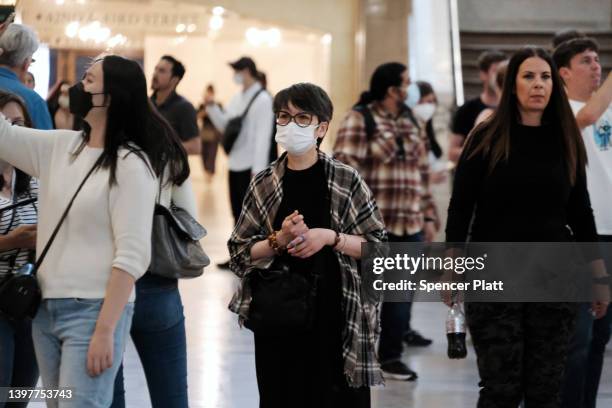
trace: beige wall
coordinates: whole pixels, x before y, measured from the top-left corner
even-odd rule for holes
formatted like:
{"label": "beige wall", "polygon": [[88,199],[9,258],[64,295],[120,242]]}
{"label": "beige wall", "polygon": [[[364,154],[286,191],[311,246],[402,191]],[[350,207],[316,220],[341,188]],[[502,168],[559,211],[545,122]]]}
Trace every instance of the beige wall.
{"label": "beige wall", "polygon": [[319,40],[311,41],[304,39],[284,38],[279,47],[261,47],[255,48],[243,39],[211,39],[207,37],[189,37],[183,42],[178,43],[176,37],[160,36],[146,36],[144,44],[145,70],[148,80],[152,77],[154,67],[163,54],[170,54],[184,63],[187,69],[185,76],[179,85],[178,92],[187,98],[195,105],[200,103],[204,88],[209,83],[213,83],[216,89],[216,98],[225,105],[241,88],[232,81],[233,71],[227,62],[233,61],[244,55],[252,56],[258,68],[267,74],[269,90],[273,93],[296,82],[312,82],[329,90],[329,65],[325,62],[329,57],[325,47],[321,47]]}
{"label": "beige wall", "polygon": [[375,69],[381,64],[389,62],[398,62],[408,65],[408,20],[410,12],[410,0],[360,0],[360,29],[365,35],[362,54],[360,83],[362,88],[367,88],[371,76]]}
{"label": "beige wall", "polygon": [[301,29],[312,29],[332,34],[332,40],[330,54],[329,92],[335,107],[335,118],[331,131],[334,135],[334,130],[345,113],[352,105],[361,90],[358,80],[358,70],[355,47],[355,33],[358,27],[359,9],[359,0],[254,0],[250,1],[240,0],[183,0],[209,6],[222,6],[245,17],[255,18],[263,21]]}
{"label": "beige wall", "polygon": [[[369,57],[362,53],[359,60],[359,49],[356,45],[356,34],[360,26],[361,0],[185,0],[167,2],[152,0],[126,0],[126,10],[137,10],[142,7],[143,13],[153,7],[157,10],[161,5],[173,4],[171,14],[186,14],[203,20],[201,25],[198,20],[198,27],[207,26],[207,14],[213,6],[222,6],[232,13],[247,19],[252,19],[275,26],[315,32],[319,35],[329,33],[332,37],[329,53],[329,61],[319,60],[313,61],[320,69],[328,69],[328,90],[335,106],[335,119],[332,125],[332,135],[337,124],[354,102],[362,89],[361,79],[364,75],[363,64]],[[64,24],[73,19],[72,12],[77,10],[79,15],[86,12],[88,7],[98,10],[108,10],[108,7],[120,7],[121,1],[91,0],[82,6],[77,6],[72,3],[63,7],[58,6],[48,0],[23,0],[29,7],[21,6],[24,11],[35,12],[33,10],[48,11],[48,7],[58,11],[55,16],[62,21],[51,28],[42,30],[52,32],[57,36],[62,37]],[[35,13],[28,17],[29,24],[42,27],[43,21],[38,19],[39,13]],[[182,86],[183,92],[192,93],[191,85],[187,79]],[[150,34],[159,39],[167,33],[154,29]],[[187,43],[202,42],[197,31]],[[145,47],[144,43],[151,40],[141,39],[144,48],[148,48],[147,52],[151,51],[151,44]],[[394,29],[391,35],[399,34],[401,39],[406,35]],[[271,84],[274,88],[278,79],[270,77]],[[384,32],[384,24],[373,27]],[[388,0],[397,4],[408,0]],[[156,59],[160,52],[153,52],[152,59]],[[277,83],[286,83],[288,79],[284,78]],[[202,83],[196,86],[201,93]],[[49,39],[52,47],[54,44],[53,38]],[[261,67],[267,69],[265,61]],[[196,59],[200,56],[187,55]],[[204,73],[209,69],[202,66]],[[179,54],[188,53],[179,50]],[[303,78],[296,77],[296,82]]]}

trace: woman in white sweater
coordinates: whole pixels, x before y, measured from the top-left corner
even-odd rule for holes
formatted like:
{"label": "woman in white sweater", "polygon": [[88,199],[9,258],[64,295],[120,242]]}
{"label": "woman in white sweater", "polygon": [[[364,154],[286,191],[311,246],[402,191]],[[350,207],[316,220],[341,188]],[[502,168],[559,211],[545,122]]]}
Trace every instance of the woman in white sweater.
{"label": "woman in white sweater", "polygon": [[[70,406],[100,408],[111,405],[115,377],[121,361],[133,314],[134,282],[145,273],[150,263],[152,218],[157,188],[156,178],[166,169],[170,183],[181,185],[189,173],[185,152],[169,126],[152,108],[147,97],[146,79],[139,65],[134,61],[111,55],[95,61],[87,71],[84,79],[70,89],[70,108],[72,113],[83,118],[88,126],[85,132],[64,130],[40,131],[12,126],[5,120],[0,120],[0,158],[39,179],[39,217],[37,243],[39,250],[45,245],[66,206],[82,180],[92,167],[97,167],[83,187],[38,272],[43,300],[33,323],[33,337],[37,359],[45,388],[72,387]],[[50,407],[63,406],[64,401],[47,402]]]}

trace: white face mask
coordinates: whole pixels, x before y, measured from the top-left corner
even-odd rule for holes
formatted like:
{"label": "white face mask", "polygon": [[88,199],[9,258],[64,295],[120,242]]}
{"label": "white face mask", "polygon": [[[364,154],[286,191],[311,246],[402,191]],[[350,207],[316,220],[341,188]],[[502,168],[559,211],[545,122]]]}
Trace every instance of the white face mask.
{"label": "white face mask", "polygon": [[59,95],[58,102],[59,106],[65,109],[68,109],[69,107],[69,96],[67,95],[61,95],[60,97]]}
{"label": "white face mask", "polygon": [[412,108],[414,115],[418,118],[424,122],[428,122],[433,116],[435,112],[436,108],[435,104],[431,103],[421,103],[423,104],[418,104]]}
{"label": "white face mask", "polygon": [[313,125],[303,128],[291,121],[288,125],[284,126],[277,125],[275,140],[280,146],[290,154],[298,156],[307,153],[316,143],[315,129],[320,125]]}
{"label": "white face mask", "polygon": [[233,77],[233,82],[238,85],[242,85],[244,83],[244,79],[242,74],[238,73],[235,73]]}
{"label": "white face mask", "polygon": [[417,104],[421,97],[419,88],[417,84],[415,83],[411,83],[406,89],[407,96],[404,102],[407,106],[411,108],[415,106]]}

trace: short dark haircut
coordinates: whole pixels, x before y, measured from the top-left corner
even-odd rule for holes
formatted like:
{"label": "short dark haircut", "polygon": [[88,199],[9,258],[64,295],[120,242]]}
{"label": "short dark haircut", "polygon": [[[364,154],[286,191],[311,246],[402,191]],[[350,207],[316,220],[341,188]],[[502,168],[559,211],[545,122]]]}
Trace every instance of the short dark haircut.
{"label": "short dark haircut", "polygon": [[333,115],[333,105],[327,93],[320,87],[311,83],[299,83],[291,86],[280,91],[275,95],[273,107],[275,113],[288,108],[290,103],[297,108],[317,116],[319,122],[330,122]]}
{"label": "short dark haircut", "polygon": [[577,38],[582,38],[587,37],[585,33],[579,30],[573,29],[564,29],[555,33],[552,41],[553,49],[557,47],[564,42]]}
{"label": "short dark haircut", "polygon": [[165,55],[161,57],[162,60],[166,60],[172,64],[172,76],[174,77],[178,77],[181,81],[186,71],[186,70],[183,64],[179,61],[173,57],[169,55]]}
{"label": "short dark haircut", "polygon": [[563,42],[554,50],[553,57],[558,69],[564,67],[569,68],[571,59],[578,54],[587,51],[593,51],[597,53],[599,52],[599,47],[595,39],[588,37],[580,37]]}
{"label": "short dark haircut", "polygon": [[488,71],[493,64],[506,60],[507,56],[503,52],[496,50],[489,50],[482,52],[478,58],[478,66],[480,71],[484,72]]}

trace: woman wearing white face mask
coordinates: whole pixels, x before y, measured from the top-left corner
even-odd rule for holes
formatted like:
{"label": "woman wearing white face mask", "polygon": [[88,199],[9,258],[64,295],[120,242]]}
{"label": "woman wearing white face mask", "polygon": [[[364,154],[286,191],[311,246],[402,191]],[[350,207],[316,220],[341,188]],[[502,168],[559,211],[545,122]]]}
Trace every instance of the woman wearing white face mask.
{"label": "woman wearing white face mask", "polygon": [[415,116],[425,124],[425,128],[428,141],[429,158],[431,169],[431,183],[436,184],[442,183],[446,180],[447,172],[447,168],[445,163],[442,159],[443,151],[437,141],[433,125],[433,119],[437,106],[437,98],[431,84],[425,81],[416,81],[415,84],[419,89],[420,93],[420,98],[418,102],[412,109]]}
{"label": "woman wearing white face mask", "polygon": [[308,276],[317,275],[314,323],[311,330],[299,334],[288,330],[273,334],[255,330],[255,356],[261,407],[370,407],[369,387],[381,383],[382,377],[376,358],[375,345],[378,330],[377,303],[370,303],[361,297],[361,281],[356,261],[361,258],[361,242],[380,242],[385,236],[382,218],[366,184],[355,170],[319,151],[318,146],[327,131],[333,107],[326,93],[315,85],[302,83],[280,91],[273,100],[277,126],[276,141],[287,152],[252,180],[245,199],[241,215],[228,244],[231,256],[230,268],[242,279],[241,288],[235,295],[230,306],[250,328],[250,305],[258,300],[250,287],[255,268],[267,270],[276,261],[282,261],[290,270]]}

